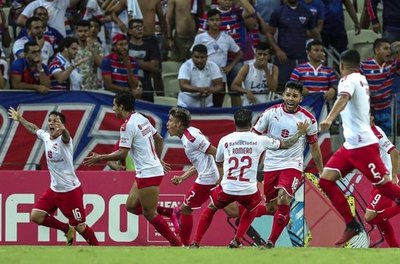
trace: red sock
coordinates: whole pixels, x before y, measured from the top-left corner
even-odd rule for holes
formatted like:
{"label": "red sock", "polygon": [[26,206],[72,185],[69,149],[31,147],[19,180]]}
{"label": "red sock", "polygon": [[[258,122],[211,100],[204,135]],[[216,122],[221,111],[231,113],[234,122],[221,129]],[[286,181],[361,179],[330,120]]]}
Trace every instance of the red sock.
{"label": "red sock", "polygon": [[382,213],[380,213],[373,219],[367,222],[370,224],[374,224],[376,225],[393,217],[400,213],[400,206],[396,205],[385,209]]}
{"label": "red sock", "polygon": [[286,226],[288,223],[290,219],[290,214],[289,216],[290,211],[290,207],[287,205],[278,205],[278,208],[274,215],[272,229],[269,239],[273,244],[275,244],[283,230]]}
{"label": "red sock", "polygon": [[273,215],[273,213],[267,210],[267,206],[266,208],[265,204],[260,204],[256,209],[256,217],[260,217],[264,215]]}
{"label": "red sock", "polygon": [[211,210],[209,207],[206,207],[202,212],[199,220],[196,232],[194,239],[194,242],[199,243],[200,243],[201,240],[203,236],[209,227],[212,221],[214,215],[216,211]]}
{"label": "red sock", "polygon": [[173,208],[169,208],[165,207],[157,206],[157,213],[164,216],[168,217],[172,217],[171,216],[173,212]]}
{"label": "red sock", "polygon": [[53,216],[51,215],[47,215],[44,220],[42,224],[41,225],[51,228],[57,229],[63,231],[64,233],[68,232],[69,228],[69,225],[58,220]]}
{"label": "red sock", "polygon": [[378,224],[378,226],[382,232],[385,239],[389,246],[393,248],[393,247],[398,248],[399,246],[398,242],[397,242],[393,228],[389,221],[382,221],[382,222]]}
{"label": "red sock", "polygon": [[161,235],[169,241],[172,246],[178,246],[182,245],[179,240],[173,232],[172,232],[164,218],[161,215],[157,214],[157,216],[153,218],[150,222]]}
{"label": "red sock", "polygon": [[79,234],[86,240],[89,245],[94,246],[98,246],[99,244],[99,243],[95,235],[93,230],[87,225],[86,226],[86,227],[82,233]]}
{"label": "red sock", "polygon": [[142,215],[143,214],[143,210],[141,205],[139,204],[133,211],[132,213],[136,215]]}
{"label": "red sock", "polygon": [[400,199],[400,187],[392,182],[390,181],[381,186],[374,186],[379,189],[380,194],[381,194],[389,198],[394,201],[397,199]]}
{"label": "red sock", "polygon": [[352,221],[353,217],[348,203],[345,196],[337,186],[335,182],[321,178],[320,177],[319,184],[321,188],[326,194],[330,200],[332,204],[336,209],[342,216],[346,224],[348,224]]}
{"label": "red sock", "polygon": [[238,204],[239,216],[238,217],[240,218],[245,210],[246,210],[244,206],[240,204]]}
{"label": "red sock", "polygon": [[181,241],[185,246],[188,246],[190,243],[190,236],[192,231],[193,225],[193,218],[192,214],[188,215],[183,214],[181,213],[180,215],[181,227],[179,235],[180,235]]}
{"label": "red sock", "polygon": [[241,216],[239,224],[235,237],[236,240],[241,243],[244,235],[247,231],[249,227],[253,221],[256,216],[257,212],[257,208],[255,208],[251,211],[247,210],[245,210]]}

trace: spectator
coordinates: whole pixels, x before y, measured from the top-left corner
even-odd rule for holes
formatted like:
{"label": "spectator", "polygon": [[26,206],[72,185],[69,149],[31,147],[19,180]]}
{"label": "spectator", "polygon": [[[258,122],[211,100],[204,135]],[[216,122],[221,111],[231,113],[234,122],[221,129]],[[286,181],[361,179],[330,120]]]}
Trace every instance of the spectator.
{"label": "spectator", "polygon": [[81,76],[82,80],[82,90],[97,90],[97,70],[100,65],[103,55],[101,45],[97,41],[93,41],[89,36],[90,26],[90,22],[86,20],[79,20],[76,25],[76,34],[79,44],[78,51],[76,55],[75,60],[79,61],[80,60],[86,58],[86,63],[80,65],[78,70]]}
{"label": "spectator", "polygon": [[219,91],[223,88],[223,84],[221,72],[217,64],[209,60],[208,61],[207,46],[200,44],[198,44],[193,47],[192,54],[192,58],[182,64],[180,68],[178,78],[181,90],[178,96],[178,106],[185,107],[213,107],[213,102],[212,98],[214,93]]}
{"label": "spectator", "polygon": [[144,90],[142,99],[150,102],[154,102],[154,90],[153,85],[151,79],[151,73],[156,71],[160,71],[159,67],[160,63],[160,55],[158,51],[157,53],[158,46],[156,46],[154,42],[148,43],[146,44],[143,40],[143,28],[144,30],[143,20],[139,19],[131,19],[128,25],[129,29],[128,30],[130,39],[129,40],[129,55],[137,60],[139,68],[138,74],[139,78],[143,85]]}
{"label": "spectator", "polygon": [[[52,45],[53,49],[56,49],[58,45],[63,38],[63,36],[59,31],[54,28],[49,26],[48,23],[49,19],[48,12],[46,8],[42,6],[38,6],[34,11],[32,16],[37,17],[41,19],[45,27],[44,30],[44,36],[45,40],[49,42]],[[22,36],[27,36],[28,34],[26,27],[23,27],[18,35],[17,39],[24,37]]]}
{"label": "spectator", "polygon": [[305,63],[299,64],[293,71],[290,77],[291,81],[301,82],[303,85],[303,97],[309,93],[324,92],[324,98],[327,100],[333,100],[336,94],[337,86],[337,78],[332,68],[324,65],[325,57],[324,49],[322,42],[314,40],[307,45],[307,54],[309,61]]}
{"label": "spectator", "polygon": [[[366,0],[367,4],[367,8],[370,20],[372,23],[372,28],[374,32],[378,33],[382,33],[383,38],[387,39],[391,42],[400,41],[400,19],[399,15],[400,11],[400,1],[378,0]],[[382,20],[384,21],[379,21],[377,14],[377,6],[379,2],[383,2],[383,9]]]}
{"label": "spectator", "polygon": [[277,89],[279,71],[277,66],[269,62],[270,56],[270,48],[267,43],[261,42],[256,46],[255,60],[242,66],[231,87],[232,91],[237,91],[243,93],[243,106],[254,104],[264,103],[268,101],[268,92],[273,92]]}
{"label": "spectator", "polygon": [[7,85],[9,73],[9,65],[6,55],[2,49],[0,49],[0,89],[4,89],[7,88]]}
{"label": "spectator", "polygon": [[26,24],[27,30],[27,35],[15,41],[13,47],[13,53],[15,58],[20,58],[24,57],[24,44],[29,41],[36,41],[39,45],[41,52],[41,58],[43,63],[47,65],[49,61],[49,59],[54,53],[52,45],[47,41],[45,39],[43,33],[43,23],[41,19],[37,17],[32,17],[27,20]]}
{"label": "spectator", "polygon": [[48,69],[46,65],[42,63],[40,55],[41,53],[40,49],[39,44],[33,41],[29,41],[24,44],[24,52],[25,54],[23,58],[20,58],[14,61],[11,66],[11,87],[14,89],[35,90],[40,93],[45,94],[49,91],[50,87],[50,81]]}
{"label": "spectator", "polygon": [[[321,39],[311,12],[306,8],[300,4],[298,0],[287,0],[284,5],[277,9],[272,13],[270,21],[267,27],[267,37],[276,54],[277,60],[277,65],[279,69],[278,90],[281,91],[280,87],[284,87],[285,83],[289,80],[291,72],[297,64],[305,62],[307,59],[305,50],[307,35],[307,31],[309,31],[313,39],[319,40]],[[274,36],[278,29],[278,37],[276,43]]]}
{"label": "spectator", "polygon": [[271,15],[273,11],[281,6],[281,4],[282,0],[257,0],[255,6],[256,10],[260,13],[260,15],[265,22],[269,23]]}
{"label": "spectator", "polygon": [[[300,3],[305,7],[310,10],[312,14],[315,21],[316,28],[320,35],[322,34],[323,27],[325,14],[324,5],[321,0],[300,0]],[[307,35],[310,39],[307,41],[311,41],[313,40],[310,32],[308,31],[307,30]]]}
{"label": "spectator", "polygon": [[3,48],[7,48],[10,46],[11,42],[11,37],[9,31],[9,29],[6,16],[3,10],[4,9],[0,9],[0,38],[1,36],[0,48],[5,47]]}
{"label": "spectator", "polygon": [[56,54],[49,64],[49,69],[51,76],[52,86],[51,84],[52,89],[65,90],[81,90],[82,79],[77,67],[86,62],[88,58],[84,58],[76,61],[74,61],[79,48],[78,39],[71,37],[66,37],[60,44],[59,48],[60,52]]}
{"label": "spectator", "polygon": [[395,72],[400,69],[400,61],[392,59],[390,42],[387,39],[379,38],[375,40],[373,47],[374,56],[361,62],[360,69],[361,73],[366,77],[370,90],[370,95],[371,105],[375,110],[375,123],[384,131],[386,135],[392,135],[392,118],[391,111],[392,95],[394,87],[393,86]]}
{"label": "spectator", "polygon": [[[206,32],[199,34],[195,37],[194,45],[200,44],[204,44],[207,48],[208,52],[208,60],[216,63],[220,68],[223,78],[223,80],[226,84],[227,80],[226,75],[232,70],[237,63],[239,63],[243,55],[243,53],[232,37],[225,33],[221,31],[221,20],[220,11],[216,9],[210,9],[207,13],[207,25],[208,29]],[[214,100],[214,106],[221,107],[223,102],[223,97]],[[228,51],[235,53],[234,59],[228,64]]]}
{"label": "spectator", "polygon": [[138,72],[139,68],[137,60],[129,55],[128,50],[128,41],[125,35],[121,34],[117,34],[112,38],[113,52],[107,56],[103,58],[101,63],[101,67],[105,90],[116,91],[122,91],[131,92],[132,88],[137,87]]}

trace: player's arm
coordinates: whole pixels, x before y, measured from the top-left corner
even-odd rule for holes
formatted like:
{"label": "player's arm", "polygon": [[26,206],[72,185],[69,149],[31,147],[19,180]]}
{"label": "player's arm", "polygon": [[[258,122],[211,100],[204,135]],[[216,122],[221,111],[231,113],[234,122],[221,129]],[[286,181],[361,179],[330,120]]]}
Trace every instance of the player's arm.
{"label": "player's arm", "polygon": [[70,135],[69,131],[65,128],[64,124],[63,124],[58,116],[57,115],[56,122],[56,129],[58,129],[62,131],[61,136],[62,134],[62,138],[63,143],[67,144],[69,143],[71,138]]}
{"label": "player's arm", "polygon": [[333,107],[329,113],[326,119],[321,122],[320,125],[320,131],[328,130],[330,127],[333,121],[337,118],[341,111],[345,108],[347,104],[350,99],[350,95],[348,94],[340,94],[335,102],[334,106]]}
{"label": "player's arm", "polygon": [[312,157],[316,166],[318,170],[319,174],[322,174],[323,168],[323,160],[320,148],[318,144],[318,142],[314,142],[316,143],[308,144],[310,145],[310,149]]}
{"label": "player's arm", "polygon": [[17,109],[16,111],[13,107],[10,107],[8,111],[9,118],[21,123],[31,134],[36,134],[37,130],[39,130],[39,128],[34,124],[28,121],[22,117],[22,116]]}
{"label": "player's arm", "polygon": [[391,161],[392,167],[392,180],[394,183],[398,183],[398,176],[397,178],[398,171],[399,153],[397,149],[396,148],[392,148],[389,153]]}
{"label": "player's arm", "polygon": [[305,135],[309,126],[310,125],[306,122],[299,122],[297,125],[297,132],[291,137],[287,139],[283,140],[282,140],[281,144],[280,149],[287,149],[294,145],[299,139],[301,136]]}
{"label": "player's arm", "polygon": [[224,175],[223,166],[223,162],[217,162],[216,165],[217,163],[217,167],[219,174],[219,178],[217,182],[216,181],[216,185],[220,184],[222,180]]}
{"label": "player's arm", "polygon": [[209,155],[211,155],[215,158],[217,150],[216,147],[215,147],[212,145],[210,145],[210,146],[205,153]]}
{"label": "player's arm", "polygon": [[191,167],[180,176],[173,176],[173,178],[171,180],[173,184],[177,185],[181,183],[192,176],[197,172],[195,167],[192,165]]}
{"label": "player's arm", "polygon": [[111,161],[124,160],[126,157],[129,151],[129,149],[127,148],[122,148],[120,147],[119,149],[111,153],[105,154],[99,154],[92,152],[90,156],[86,157],[83,163],[85,164],[83,165],[89,166],[89,167],[101,161]]}

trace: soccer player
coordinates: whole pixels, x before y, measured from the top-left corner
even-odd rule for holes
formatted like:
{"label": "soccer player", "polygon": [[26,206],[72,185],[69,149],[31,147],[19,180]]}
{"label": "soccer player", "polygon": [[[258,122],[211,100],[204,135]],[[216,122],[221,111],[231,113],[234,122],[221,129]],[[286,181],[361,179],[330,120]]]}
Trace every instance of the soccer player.
{"label": "soccer player", "polygon": [[[399,247],[399,244],[395,236],[393,227],[389,221],[389,219],[400,213],[400,206],[392,206],[392,201],[388,198],[379,193],[377,188],[373,187],[371,198],[364,217],[367,223],[378,226],[382,233],[386,241],[390,247]],[[389,172],[389,177],[395,185],[398,183],[398,168],[399,154],[397,149],[387,137],[383,130],[378,126],[376,126],[374,121],[375,111],[372,107],[370,110],[371,114],[370,120],[372,130],[379,141],[380,156]]]}
{"label": "soccer player", "polygon": [[172,208],[166,208],[157,206],[159,195],[159,187],[163,178],[164,170],[169,170],[169,165],[163,162],[158,158],[161,154],[163,146],[163,140],[156,130],[151,124],[148,119],[141,114],[134,111],[134,99],[131,93],[122,92],[115,95],[113,102],[113,110],[118,118],[124,119],[125,121],[120,130],[119,149],[111,153],[105,154],[101,154],[93,153],[85,159],[84,164],[90,166],[95,164],[100,161],[119,160],[124,160],[129,152],[134,161],[136,168],[136,180],[133,184],[129,193],[126,205],[127,210],[131,213],[138,215],[143,214],[146,219],[150,222],[161,235],[169,241],[172,246],[180,246],[182,245],[178,238],[170,229],[167,223],[160,214],[170,217],[176,229],[180,228]]}
{"label": "soccer player", "polygon": [[[98,241],[92,229],[85,223],[86,217],[83,201],[83,193],[80,182],[75,173],[73,163],[73,150],[72,139],[68,131],[65,127],[65,117],[62,113],[55,111],[50,112],[48,119],[48,131],[39,128],[34,124],[24,119],[18,111],[11,107],[8,111],[9,118],[21,123],[31,134],[35,134],[38,138],[44,142],[46,157],[51,179],[50,187],[36,202],[31,212],[31,220],[36,224],[60,230],[64,232],[67,240],[67,245],[72,245],[76,229],[86,241],[89,245],[98,246]],[[58,208],[69,219],[69,225],[58,220],[53,215]]]}
{"label": "soccer player", "polygon": [[381,194],[387,197],[393,201],[400,198],[400,187],[394,184],[388,177],[389,174],[380,157],[379,150],[378,140],[371,129],[369,107],[370,103],[368,82],[365,77],[359,73],[360,54],[354,50],[347,50],[341,54],[340,71],[342,77],[339,83],[338,90],[338,98],[326,119],[320,123],[320,131],[327,130],[340,113],[343,124],[343,132],[345,139],[343,146],[336,151],[326,164],[320,179],[319,184],[322,190],[327,194],[333,205],[342,216],[346,224],[346,228],[342,236],[335,244],[340,247],[354,236],[361,232],[362,228],[352,215],[349,205],[344,195],[335,183],[343,175],[345,175],[355,168],[368,178]]}
{"label": "soccer player", "polygon": [[271,233],[266,245],[267,248],[273,248],[276,242],[283,230],[289,222],[290,218],[290,204],[298,185],[301,181],[303,172],[305,143],[309,144],[312,156],[318,170],[321,174],[323,168],[322,157],[318,142],[318,128],[316,118],[308,111],[299,105],[302,100],[302,94],[303,84],[296,82],[288,82],[285,86],[283,97],[284,102],[266,109],[253,128],[253,132],[262,135],[266,130],[266,135],[270,137],[283,140],[296,133],[297,123],[302,122],[309,124],[309,128],[304,136],[292,147],[286,150],[267,150],[264,162],[264,191],[267,207],[267,211],[271,212],[275,211]]}
{"label": "soccer player", "polygon": [[198,248],[201,240],[210,225],[216,211],[223,208],[236,201],[247,209],[241,215],[238,229],[234,238],[229,245],[232,248],[242,247],[242,240],[244,235],[257,214],[256,208],[261,204],[262,200],[257,187],[257,172],[259,164],[263,157],[266,149],[273,149],[288,148],[295,144],[307,131],[309,124],[306,122],[298,122],[297,125],[298,130],[293,136],[282,141],[268,137],[256,135],[255,133],[250,132],[252,125],[252,112],[248,109],[242,108],[235,112],[234,117],[236,127],[236,131],[225,136],[221,139],[218,145],[216,155],[216,160],[221,184],[212,190],[210,197],[211,201],[208,207],[202,213],[197,228],[195,237],[190,247],[193,248]]}

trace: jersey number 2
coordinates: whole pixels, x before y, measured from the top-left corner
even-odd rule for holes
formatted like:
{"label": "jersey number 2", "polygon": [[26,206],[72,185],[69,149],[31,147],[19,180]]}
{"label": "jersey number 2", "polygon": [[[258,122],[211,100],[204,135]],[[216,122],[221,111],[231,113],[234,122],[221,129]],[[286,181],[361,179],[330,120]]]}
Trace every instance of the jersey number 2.
{"label": "jersey number 2", "polygon": [[[231,164],[233,165],[229,168],[228,173],[227,179],[230,180],[235,180],[244,181],[248,182],[250,180],[246,178],[244,178],[244,171],[252,166],[252,161],[251,157],[247,156],[244,156],[240,158],[240,160],[236,157],[231,157],[228,161],[229,164]],[[232,176],[233,172],[238,170],[237,169],[240,167],[239,173],[239,177],[235,176]]]}

